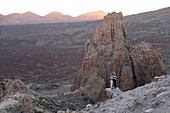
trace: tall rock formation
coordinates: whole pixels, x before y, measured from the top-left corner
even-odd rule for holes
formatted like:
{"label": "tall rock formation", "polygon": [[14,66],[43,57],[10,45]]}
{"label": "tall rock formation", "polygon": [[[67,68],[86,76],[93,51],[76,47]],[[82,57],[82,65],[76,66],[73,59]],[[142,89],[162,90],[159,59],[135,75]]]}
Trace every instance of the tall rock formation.
{"label": "tall rock formation", "polygon": [[107,87],[110,87],[110,76],[113,71],[116,71],[118,79],[117,82],[119,88],[124,91],[135,88],[146,83],[150,82],[155,76],[159,76],[166,73],[164,65],[159,52],[155,50],[150,44],[143,43],[133,46],[128,43],[126,30],[123,23],[123,17],[121,12],[117,13],[114,12],[104,17],[104,19],[101,24],[96,29],[93,42],[88,41],[85,46],[85,54],[82,66],[80,72],[73,85],[72,90],[80,89],[80,91],[87,95],[94,100],[98,100],[105,96],[105,91],[103,90]]}

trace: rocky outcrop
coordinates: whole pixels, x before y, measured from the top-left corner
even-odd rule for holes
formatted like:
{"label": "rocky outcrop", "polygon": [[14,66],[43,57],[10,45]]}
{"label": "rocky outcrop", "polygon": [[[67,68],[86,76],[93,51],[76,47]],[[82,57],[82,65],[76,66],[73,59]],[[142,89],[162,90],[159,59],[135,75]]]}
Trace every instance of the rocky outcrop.
{"label": "rocky outcrop", "polygon": [[94,41],[92,42],[88,41],[85,46],[85,54],[82,66],[80,70],[79,76],[76,78],[71,90],[81,89],[79,90],[90,97],[94,100],[98,100],[106,96],[104,89],[110,86],[110,75],[114,70],[117,74],[118,79],[117,82],[119,88],[124,91],[135,88],[151,81],[155,76],[159,76],[165,74],[166,74],[165,68],[159,52],[154,49],[150,44],[142,43],[135,46],[130,45],[127,40],[127,35],[126,30],[123,23],[123,18],[122,13],[117,13],[113,12],[113,13],[106,15],[100,26],[97,27],[94,36]]}
{"label": "rocky outcrop", "polygon": [[152,81],[155,76],[159,76],[165,74],[166,74],[165,67],[163,61],[159,52],[153,48],[151,44],[150,43],[146,43],[142,42],[134,46],[131,46],[131,50],[130,51],[133,62],[134,67],[133,67],[135,72],[134,72],[137,78],[137,85],[143,85]]}
{"label": "rocky outcrop", "polygon": [[18,94],[31,95],[35,97],[36,96],[38,96],[38,94],[32,90],[29,89],[22,81],[18,79],[16,80],[8,79],[4,79],[1,83],[3,84],[4,92],[4,97],[6,97],[13,96]]}
{"label": "rocky outcrop", "polygon": [[42,106],[40,105],[39,100],[39,95],[34,91],[30,89],[29,88],[27,85],[20,80],[5,79],[2,77],[0,77],[0,101],[1,99],[0,106],[0,112],[3,113],[32,113],[36,112],[45,113],[51,113]]}

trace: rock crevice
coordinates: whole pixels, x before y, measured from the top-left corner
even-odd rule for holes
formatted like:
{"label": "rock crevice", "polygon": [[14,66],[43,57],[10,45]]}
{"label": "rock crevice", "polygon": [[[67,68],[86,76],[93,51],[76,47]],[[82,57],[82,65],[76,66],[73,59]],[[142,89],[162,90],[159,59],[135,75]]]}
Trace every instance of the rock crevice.
{"label": "rock crevice", "polygon": [[134,63],[132,58],[133,57],[129,55],[129,57],[131,64],[131,69],[132,67],[131,71],[132,69],[132,74],[133,76],[132,77],[134,85],[134,89],[135,88],[139,86],[138,83],[137,78],[135,72],[135,68]]}

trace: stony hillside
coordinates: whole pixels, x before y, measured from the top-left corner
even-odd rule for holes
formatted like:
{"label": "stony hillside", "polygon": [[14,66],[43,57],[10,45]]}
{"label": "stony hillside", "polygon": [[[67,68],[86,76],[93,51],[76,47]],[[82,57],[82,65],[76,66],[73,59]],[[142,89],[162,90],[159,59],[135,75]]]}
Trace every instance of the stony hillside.
{"label": "stony hillside", "polygon": [[[169,113],[170,111],[170,76],[168,75],[166,76],[162,76],[156,81],[149,84],[147,84],[141,87],[135,88],[137,89],[132,90],[122,93],[118,96],[112,99],[105,102],[101,102],[94,106],[94,108],[88,111],[85,112],[90,113]],[[84,112],[79,112],[82,113],[86,113]]]}
{"label": "stony hillside", "polygon": [[138,14],[134,15],[126,16],[124,19],[125,25],[128,32],[128,40],[132,43],[134,44],[139,42],[142,41],[148,42],[150,43],[162,53],[163,59],[166,66],[167,71],[170,72],[170,50],[169,52],[170,47],[169,42],[170,44],[170,7],[168,8],[166,8],[155,11]]}
{"label": "stony hillside", "polygon": [[[45,81],[57,79],[65,79],[65,77],[72,78],[78,71],[81,65],[82,60],[83,56],[84,46],[85,42],[92,37],[92,32],[94,31],[95,27],[98,23],[98,21],[94,22],[88,22],[66,23],[44,24],[32,25],[34,24],[28,25],[18,25],[4,26],[0,26],[0,63],[1,67],[0,71],[0,75],[4,75],[8,78],[17,78],[29,82],[30,80],[37,81]],[[47,77],[48,74],[48,79]]]}

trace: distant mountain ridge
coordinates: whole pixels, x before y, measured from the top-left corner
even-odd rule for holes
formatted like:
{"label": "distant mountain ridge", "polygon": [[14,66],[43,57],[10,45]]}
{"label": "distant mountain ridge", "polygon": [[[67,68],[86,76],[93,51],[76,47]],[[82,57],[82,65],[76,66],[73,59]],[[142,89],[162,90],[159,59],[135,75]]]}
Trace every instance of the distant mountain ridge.
{"label": "distant mountain ridge", "polygon": [[73,17],[69,15],[65,15],[60,12],[52,12],[44,16],[41,16],[29,11],[30,12],[21,13],[23,14],[17,13],[13,13],[8,15],[4,15],[0,14],[0,25],[4,25],[21,24],[28,24],[45,23],[50,23],[67,22],[71,22],[86,21],[99,20],[103,18],[103,17],[107,14],[102,11],[99,11],[86,13],[76,17]]}
{"label": "distant mountain ridge", "polygon": [[103,17],[107,14],[102,11],[97,11],[95,12],[91,12],[77,16],[76,18],[79,20],[99,20],[103,18]]}

